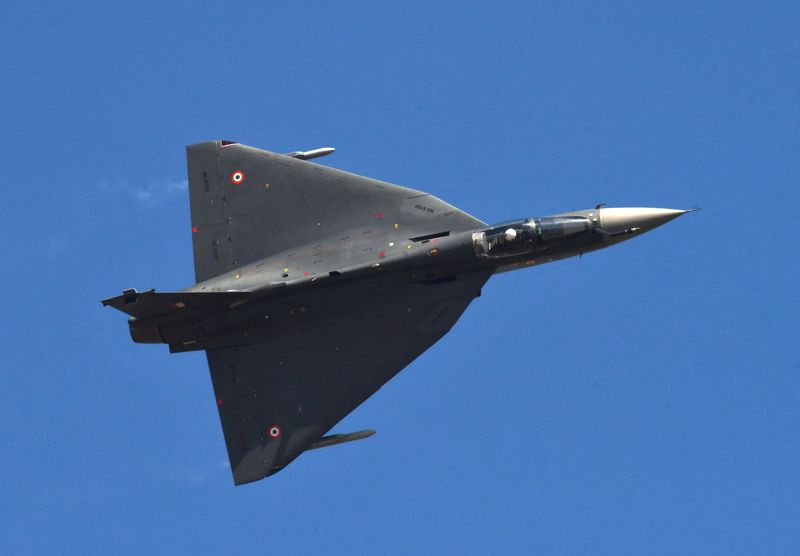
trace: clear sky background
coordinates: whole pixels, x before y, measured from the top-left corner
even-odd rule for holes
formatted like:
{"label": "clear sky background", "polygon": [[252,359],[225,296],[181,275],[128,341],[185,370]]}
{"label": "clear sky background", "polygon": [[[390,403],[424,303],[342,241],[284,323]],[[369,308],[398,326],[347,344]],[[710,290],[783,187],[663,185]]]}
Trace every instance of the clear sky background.
{"label": "clear sky background", "polygon": [[[312,2],[287,3],[183,2],[119,4],[6,2],[0,7],[3,230],[0,401],[0,553],[300,553],[787,554],[800,553],[800,354],[798,348],[798,191],[800,172],[800,10],[795,3],[563,3]],[[623,245],[577,259],[494,277],[451,332],[333,430],[339,433],[374,427],[379,433],[369,440],[305,454],[283,472],[267,480],[234,489],[203,353],[169,355],[166,346],[134,345],[128,335],[125,316],[99,304],[125,288],[174,290],[194,282],[183,146],[221,137],[280,152],[326,146],[338,148],[325,164],[433,193],[486,221],[542,215],[596,205],[704,208]]]}

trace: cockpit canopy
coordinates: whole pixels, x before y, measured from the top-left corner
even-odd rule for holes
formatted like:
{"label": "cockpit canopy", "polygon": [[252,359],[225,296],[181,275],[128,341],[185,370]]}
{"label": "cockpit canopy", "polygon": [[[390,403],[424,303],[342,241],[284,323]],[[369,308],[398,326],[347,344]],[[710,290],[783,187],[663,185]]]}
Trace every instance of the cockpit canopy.
{"label": "cockpit canopy", "polygon": [[591,223],[588,218],[580,216],[554,216],[535,219],[518,220],[501,223],[480,232],[474,232],[472,237],[476,255],[483,257],[495,258],[515,256],[534,251],[540,244],[542,247],[566,237],[587,232],[591,229]]}
{"label": "cockpit canopy", "polygon": [[501,223],[483,231],[473,233],[473,244],[477,255],[484,257],[506,257],[526,253],[533,249],[536,231],[533,219],[527,219]]}

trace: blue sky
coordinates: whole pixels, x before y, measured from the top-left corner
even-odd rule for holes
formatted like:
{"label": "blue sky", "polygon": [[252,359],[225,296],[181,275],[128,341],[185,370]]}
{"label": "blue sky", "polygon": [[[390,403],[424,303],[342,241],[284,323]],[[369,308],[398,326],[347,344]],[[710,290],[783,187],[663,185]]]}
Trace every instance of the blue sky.
{"label": "blue sky", "polygon": [[[4,288],[0,439],[0,551],[7,553],[302,553],[787,554],[800,552],[800,478],[797,223],[800,134],[800,11],[794,3],[588,3],[576,7],[522,3],[283,3],[181,2],[103,5],[17,2],[0,7],[3,184]],[[379,434],[366,441],[305,454],[277,477],[234,489],[204,358],[131,343],[123,316],[98,302],[128,287],[166,291],[191,285],[193,274],[183,146],[220,137],[280,152],[325,146],[338,148],[326,164],[434,193],[486,221],[546,214],[596,205],[703,208],[641,238],[586,257],[493,278],[453,331],[334,429],[339,432],[375,427]]]}

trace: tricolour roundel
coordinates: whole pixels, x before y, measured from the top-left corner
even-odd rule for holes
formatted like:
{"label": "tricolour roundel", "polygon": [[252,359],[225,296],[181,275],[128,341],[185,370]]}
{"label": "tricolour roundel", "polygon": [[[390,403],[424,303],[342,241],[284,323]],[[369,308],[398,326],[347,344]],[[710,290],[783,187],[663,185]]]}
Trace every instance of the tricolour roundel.
{"label": "tricolour roundel", "polygon": [[239,185],[243,183],[245,177],[244,173],[240,170],[235,170],[231,175],[231,180],[234,185]]}
{"label": "tricolour roundel", "polygon": [[270,427],[268,431],[269,437],[273,439],[277,439],[281,437],[281,432],[282,432],[280,427],[276,425],[274,425]]}

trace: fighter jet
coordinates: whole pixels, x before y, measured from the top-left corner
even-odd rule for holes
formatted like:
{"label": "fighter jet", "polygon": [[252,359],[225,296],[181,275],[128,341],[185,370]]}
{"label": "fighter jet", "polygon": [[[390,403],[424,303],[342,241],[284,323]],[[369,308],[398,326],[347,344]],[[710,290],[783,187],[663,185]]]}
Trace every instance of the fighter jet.
{"label": "fighter jet", "polygon": [[641,235],[689,211],[658,208],[593,208],[490,225],[427,193],[341,171],[308,161],[334,152],[332,148],[278,154],[228,141],[214,141],[187,146],[189,194],[196,284],[176,293],[129,290],[101,302],[128,314],[130,334],[136,343],[167,343],[171,353],[205,350],[235,485],[252,482],[277,473],[305,451],[368,437],[372,430],[324,436],[331,428],[448,332],[493,273],[531,267],[601,249]]}

